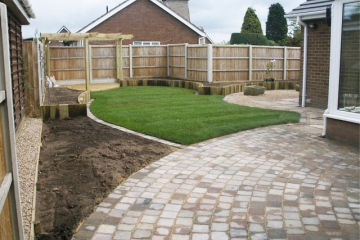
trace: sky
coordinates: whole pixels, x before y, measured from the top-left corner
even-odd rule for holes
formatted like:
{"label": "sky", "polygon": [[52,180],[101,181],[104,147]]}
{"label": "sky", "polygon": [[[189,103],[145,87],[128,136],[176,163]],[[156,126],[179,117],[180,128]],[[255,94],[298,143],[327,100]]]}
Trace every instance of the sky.
{"label": "sky", "polygon": [[[307,0],[225,0],[190,0],[189,5],[191,22],[198,27],[202,27],[215,44],[229,41],[232,33],[240,31],[245,13],[248,7],[254,8],[261,22],[264,34],[268,12],[270,5],[279,2],[284,8],[286,14]],[[39,33],[56,33],[62,26],[66,26],[71,32],[76,32],[105,13],[107,5],[110,10],[125,1],[123,0],[35,0],[29,0],[36,15],[36,19],[30,19],[30,26],[23,26],[23,38],[29,38],[39,36]]]}

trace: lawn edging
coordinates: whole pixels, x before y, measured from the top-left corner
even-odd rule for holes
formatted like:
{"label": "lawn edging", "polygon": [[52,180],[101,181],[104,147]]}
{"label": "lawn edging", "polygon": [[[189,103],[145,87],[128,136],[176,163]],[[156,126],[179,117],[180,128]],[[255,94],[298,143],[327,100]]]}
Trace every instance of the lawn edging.
{"label": "lawn edging", "polygon": [[279,80],[275,82],[252,81],[242,82],[237,82],[229,85],[223,86],[204,86],[204,84],[200,82],[189,81],[185,80],[161,79],[128,79],[120,81],[120,87],[135,86],[158,86],[177,87],[191,89],[197,91],[199,95],[227,95],[244,91],[245,86],[250,86],[252,85],[257,86],[261,86],[265,87],[265,90],[290,90],[295,89],[295,85],[299,82],[295,80]]}

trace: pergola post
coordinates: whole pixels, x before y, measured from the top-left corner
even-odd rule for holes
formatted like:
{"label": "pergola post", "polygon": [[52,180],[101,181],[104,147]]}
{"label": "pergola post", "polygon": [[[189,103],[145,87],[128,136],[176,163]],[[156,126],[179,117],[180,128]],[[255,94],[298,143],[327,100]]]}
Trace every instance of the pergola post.
{"label": "pergola post", "polygon": [[122,39],[117,39],[116,42],[116,57],[117,71],[116,69],[117,75],[117,79],[120,81],[124,80],[123,79],[122,58]]}
{"label": "pergola post", "polygon": [[129,34],[115,33],[101,33],[93,32],[91,33],[58,33],[54,34],[48,33],[42,33],[41,36],[43,38],[44,50],[44,57],[47,63],[47,71],[45,71],[45,75],[50,75],[50,54],[48,42],[50,40],[59,41],[57,40],[76,41],[84,41],[85,53],[85,74],[86,90],[90,90],[90,80],[92,80],[91,53],[89,47],[89,41],[102,41],[106,40],[111,41],[115,40],[116,44],[116,77],[119,81],[123,81],[123,72],[122,65],[123,67],[122,52],[122,41],[125,39],[132,39],[133,35]]}
{"label": "pergola post", "polygon": [[[46,39],[44,38],[42,38],[42,42],[43,54],[43,59],[46,65],[50,64],[47,62],[46,51]],[[46,66],[44,66],[44,74],[46,77],[47,73]]]}
{"label": "pergola post", "polygon": [[45,73],[46,76],[50,76],[50,43],[48,39],[45,39],[44,44],[44,58],[47,65],[46,64]]}
{"label": "pergola post", "polygon": [[90,90],[90,70],[89,47],[89,40],[86,36],[86,38],[84,38],[85,56],[85,76],[86,86],[86,90]]}

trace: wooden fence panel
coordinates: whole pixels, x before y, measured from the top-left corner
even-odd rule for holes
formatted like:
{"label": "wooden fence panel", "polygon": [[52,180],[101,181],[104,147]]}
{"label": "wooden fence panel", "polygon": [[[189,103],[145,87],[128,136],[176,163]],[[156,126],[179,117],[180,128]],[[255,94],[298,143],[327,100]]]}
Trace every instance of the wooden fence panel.
{"label": "wooden fence panel", "polygon": [[300,78],[301,60],[300,62],[301,57],[301,53],[300,48],[287,48],[287,67],[286,65],[287,71],[287,80],[297,80]]}
{"label": "wooden fence panel", "polygon": [[50,64],[47,64],[48,67],[50,67],[50,75],[55,77],[56,80],[73,80],[75,85],[77,79],[85,79],[85,52],[83,47],[50,47]]}
{"label": "wooden fence panel", "polygon": [[167,77],[167,46],[132,46],[132,63],[133,77]]}
{"label": "wooden fence panel", "polygon": [[249,80],[249,48],[242,46],[213,46],[213,82],[219,82],[224,81],[229,82],[239,80]]}
{"label": "wooden fence panel", "polygon": [[[284,51],[285,51],[283,47],[261,47],[253,46],[252,53],[253,68],[252,73],[252,80],[263,80],[266,78],[284,79]],[[276,60],[274,69],[267,73],[266,74],[267,64],[272,60]]]}
{"label": "wooden fence panel", "polygon": [[188,49],[188,79],[200,81],[207,81],[208,69],[208,48],[205,44],[205,46],[189,46]]}
{"label": "wooden fence panel", "polygon": [[[228,82],[252,80],[257,81],[272,77],[278,80],[298,80],[300,73],[300,48],[288,47],[246,46],[193,45],[183,44],[181,45],[155,46],[123,46],[123,73],[125,78],[156,77],[168,77],[187,79],[199,81]],[[50,67],[55,78],[59,80],[77,80],[85,78],[84,70],[85,68],[84,49],[78,47],[51,48],[51,62]],[[92,79],[98,82],[104,82],[108,79],[116,80],[116,67],[115,46],[109,45],[100,45],[98,46],[91,46],[92,68]],[[266,75],[266,66],[272,59],[276,60],[275,68]]]}
{"label": "wooden fence panel", "polygon": [[116,77],[116,47],[114,46],[91,46],[91,55],[92,59],[91,63],[92,69],[92,78],[95,79],[115,79]]}
{"label": "wooden fence panel", "polygon": [[174,77],[175,78],[186,78],[186,60],[187,49],[186,45],[175,45],[173,46],[169,46],[169,56],[170,60],[169,64],[170,70],[170,76]]}
{"label": "wooden fence panel", "polygon": [[39,89],[40,85],[39,80],[40,76],[39,75],[39,65],[40,63],[38,57],[38,44],[36,39],[31,41],[23,41],[24,59],[24,66],[26,70],[24,78],[25,84],[26,114],[27,116],[36,117],[40,117],[41,114],[40,109],[40,98]]}

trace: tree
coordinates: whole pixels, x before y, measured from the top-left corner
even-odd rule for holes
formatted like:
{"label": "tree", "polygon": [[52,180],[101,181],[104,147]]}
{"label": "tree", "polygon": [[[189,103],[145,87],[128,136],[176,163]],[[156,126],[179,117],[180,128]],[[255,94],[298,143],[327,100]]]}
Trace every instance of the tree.
{"label": "tree", "polygon": [[252,33],[263,34],[260,21],[253,8],[249,7],[246,12],[243,23],[241,29],[241,33]]}
{"label": "tree", "polygon": [[286,37],[288,31],[287,22],[285,16],[285,12],[283,6],[279,3],[275,3],[277,4],[272,4],[269,9],[269,11],[266,24],[266,37],[270,40],[274,40],[272,41],[278,42]]}
{"label": "tree", "polygon": [[288,26],[290,30],[287,36],[286,36],[281,40],[277,43],[281,46],[292,46],[299,47],[301,42],[301,27],[294,21]]}

